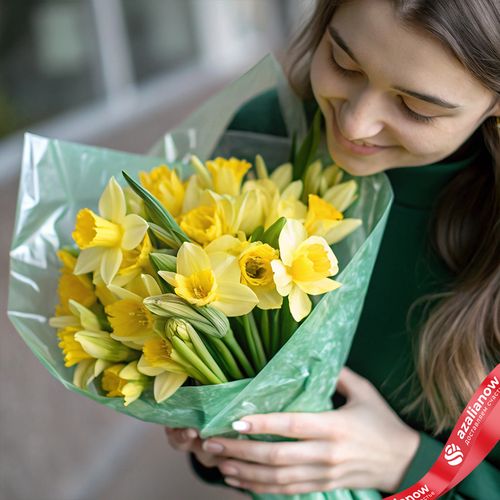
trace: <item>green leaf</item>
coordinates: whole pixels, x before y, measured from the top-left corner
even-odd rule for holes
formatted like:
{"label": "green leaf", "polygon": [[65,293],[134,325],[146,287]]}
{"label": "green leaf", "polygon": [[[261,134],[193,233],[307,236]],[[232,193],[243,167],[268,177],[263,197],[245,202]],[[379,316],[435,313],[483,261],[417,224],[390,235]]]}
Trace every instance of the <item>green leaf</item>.
{"label": "green leaf", "polygon": [[165,271],[176,272],[176,257],[168,254],[154,252],[149,255],[151,261],[157,270]]}
{"label": "green leaf", "polygon": [[290,152],[288,161],[293,165],[295,163],[297,151],[297,133],[295,130],[292,135],[292,140]]}
{"label": "green leaf", "polygon": [[[150,262],[155,272],[155,276],[161,270],[172,271],[170,270],[176,271],[176,263],[173,264],[173,269],[170,268],[171,264],[170,258],[176,260],[175,257],[156,252],[149,255]],[[164,280],[157,276],[160,287],[163,293],[173,293],[174,289],[171,285]]]}
{"label": "green leaf", "polygon": [[318,108],[313,119],[312,125],[309,130],[303,142],[300,147],[293,164],[293,180],[297,180],[302,179],[305,169],[313,160],[321,138],[321,126],[322,114],[319,108]]}
{"label": "green leaf", "polygon": [[279,237],[282,230],[287,220],[285,217],[281,217],[271,225],[264,233],[261,238],[262,243],[266,243],[272,247],[279,250]]}
{"label": "green leaf", "polygon": [[[172,216],[161,204],[155,197],[134,180],[124,171],[122,171],[124,178],[137,195],[138,195],[143,199],[148,220],[162,229],[171,237],[171,242],[176,246],[171,246],[174,248],[178,248],[182,243],[191,241],[189,237],[183,231]],[[157,234],[153,231],[156,236]]]}
{"label": "green leaf", "polygon": [[258,226],[252,233],[250,237],[250,241],[252,242],[257,241],[261,241],[261,239],[264,233],[264,227],[262,226]]}

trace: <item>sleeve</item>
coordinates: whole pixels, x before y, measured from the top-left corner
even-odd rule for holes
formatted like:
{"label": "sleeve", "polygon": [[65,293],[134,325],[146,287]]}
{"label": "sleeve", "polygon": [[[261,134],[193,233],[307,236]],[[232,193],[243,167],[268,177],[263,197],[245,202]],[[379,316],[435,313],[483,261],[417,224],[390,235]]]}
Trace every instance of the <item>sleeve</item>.
{"label": "sleeve", "polygon": [[[500,499],[500,445],[497,444],[483,462],[475,469],[461,482],[450,491],[445,498],[452,500],[466,499],[481,500],[485,500]],[[420,436],[420,443],[416,453],[406,472],[400,485],[398,491],[403,490],[413,485],[427,473],[438,457],[442,450],[444,443],[423,432],[419,432]]]}
{"label": "sleeve", "polygon": [[217,467],[211,467],[213,468],[206,467],[199,462],[194,454],[195,453],[189,453],[189,459],[192,467],[195,473],[204,481],[211,484],[215,484],[226,485],[223,475]]}

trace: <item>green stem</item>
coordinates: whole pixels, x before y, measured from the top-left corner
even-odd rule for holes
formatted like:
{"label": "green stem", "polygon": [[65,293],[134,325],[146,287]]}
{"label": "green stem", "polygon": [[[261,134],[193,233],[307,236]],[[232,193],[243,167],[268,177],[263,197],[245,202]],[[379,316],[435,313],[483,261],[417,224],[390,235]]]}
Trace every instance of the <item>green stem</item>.
{"label": "green stem", "polygon": [[252,366],[244,352],[236,340],[233,331],[229,328],[225,336],[221,339],[222,341],[234,355],[248,377],[255,377],[255,371]]}
{"label": "green stem", "polygon": [[260,371],[266,365],[267,361],[262,344],[257,326],[254,318],[251,312],[244,316],[245,320],[244,326],[248,328],[253,340],[254,344],[256,359],[255,357],[257,371]]}
{"label": "green stem", "polygon": [[228,381],[226,377],[204,344],[198,333],[193,328],[189,329],[189,334],[195,350],[198,355],[206,365],[215,375],[218,378],[224,383]]}
{"label": "green stem", "polygon": [[208,341],[219,356],[231,378],[235,380],[239,380],[245,378],[245,375],[241,371],[236,362],[229,348],[225,345],[221,339],[211,336],[206,336]]}
{"label": "green stem", "polygon": [[280,326],[281,310],[277,309],[273,311],[272,325],[271,328],[272,332],[271,339],[271,352],[272,356],[276,355],[276,354],[280,348]]}
{"label": "green stem", "polygon": [[209,383],[214,384],[218,384],[223,383],[203,362],[195,353],[186,346],[182,340],[175,336],[173,336],[171,340],[172,344],[174,348],[179,354],[184,359],[198,370],[208,379]]}
{"label": "green stem", "polygon": [[281,343],[280,347],[286,344],[286,343],[295,331],[297,329],[298,323],[294,319],[290,311],[288,297],[286,299],[286,306],[284,300],[284,306],[281,324]]}
{"label": "green stem", "polygon": [[184,360],[177,352],[173,351],[171,355],[171,359],[180,365],[191,378],[198,380],[201,384],[209,386],[210,382],[201,372]]}
{"label": "green stem", "polygon": [[264,347],[265,353],[269,358],[272,357],[270,331],[269,314],[268,310],[261,310],[261,328],[262,342]]}

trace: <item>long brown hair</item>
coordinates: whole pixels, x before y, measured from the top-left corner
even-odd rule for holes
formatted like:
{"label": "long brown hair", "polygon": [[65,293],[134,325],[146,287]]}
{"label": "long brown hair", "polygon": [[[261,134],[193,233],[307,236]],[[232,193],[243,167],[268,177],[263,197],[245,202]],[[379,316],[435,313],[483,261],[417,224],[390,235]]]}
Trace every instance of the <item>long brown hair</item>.
{"label": "long brown hair", "polygon": [[[479,129],[484,145],[483,152],[474,164],[458,173],[444,189],[433,213],[431,244],[452,274],[452,279],[447,288],[433,294],[422,297],[409,309],[408,320],[417,305],[425,304],[425,319],[413,349],[419,393],[401,412],[408,415],[415,410],[419,411],[426,425],[435,435],[452,428],[469,399],[486,375],[500,360],[500,136],[495,117],[484,119]],[[476,79],[499,99],[500,93],[500,10],[497,0],[391,0],[400,21],[405,24],[426,31],[444,44]],[[317,0],[316,7],[309,18],[291,41],[285,66],[289,82],[301,98],[313,97],[309,74],[311,58],[341,0]]]}

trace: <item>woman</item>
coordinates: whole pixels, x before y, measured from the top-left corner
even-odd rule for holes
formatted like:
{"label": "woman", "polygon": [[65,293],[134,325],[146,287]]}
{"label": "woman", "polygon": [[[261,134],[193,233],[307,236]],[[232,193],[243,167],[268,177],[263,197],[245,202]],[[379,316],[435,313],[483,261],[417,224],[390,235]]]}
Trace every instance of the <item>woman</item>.
{"label": "woman", "polygon": [[[252,434],[270,433],[298,438],[296,442],[278,443],[212,438],[202,443],[194,431],[167,430],[169,442],[177,449],[192,452],[193,464],[200,477],[261,493],[291,494],[345,488],[374,488],[385,494],[402,490],[419,480],[431,467],[465,405],[486,374],[500,361],[500,222],[500,146],[498,122],[500,111],[500,6],[497,0],[353,0],[348,2],[319,0],[312,17],[293,43],[289,79],[300,96],[319,106],[325,118],[327,143],[332,158],[348,172],[359,177],[385,171],[393,186],[395,197],[353,345],[336,389],[348,402],[341,407],[338,393],[334,398],[336,409],[331,412],[258,415],[244,417]],[[500,497],[500,448],[498,444],[483,462],[444,498],[494,499]],[[274,93],[268,93],[243,107],[229,127],[286,136]]]}

